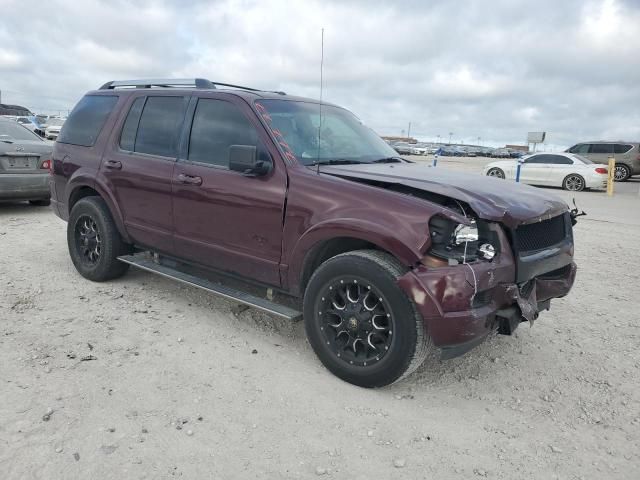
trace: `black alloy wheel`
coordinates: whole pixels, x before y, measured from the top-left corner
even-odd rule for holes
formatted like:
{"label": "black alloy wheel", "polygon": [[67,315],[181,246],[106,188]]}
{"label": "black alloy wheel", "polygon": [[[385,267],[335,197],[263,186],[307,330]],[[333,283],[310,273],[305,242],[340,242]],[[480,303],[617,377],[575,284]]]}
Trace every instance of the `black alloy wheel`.
{"label": "black alloy wheel", "polygon": [[387,303],[382,293],[367,283],[364,279],[347,276],[335,280],[327,285],[321,298],[318,315],[322,324],[320,328],[326,343],[336,357],[351,365],[366,366],[382,359],[390,347],[394,328],[394,321],[385,304]]}

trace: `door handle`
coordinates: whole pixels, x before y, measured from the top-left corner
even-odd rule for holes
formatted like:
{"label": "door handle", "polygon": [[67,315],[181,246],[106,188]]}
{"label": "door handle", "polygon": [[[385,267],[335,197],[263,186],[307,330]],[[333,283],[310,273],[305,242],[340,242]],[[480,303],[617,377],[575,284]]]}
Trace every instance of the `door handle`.
{"label": "door handle", "polygon": [[105,168],[110,169],[117,170],[121,170],[122,168],[122,163],[119,161],[107,160],[105,163]]}
{"label": "door handle", "polygon": [[177,176],[179,182],[184,184],[193,185],[198,185],[198,186],[202,184],[202,178],[199,176],[194,176],[183,174],[182,173]]}

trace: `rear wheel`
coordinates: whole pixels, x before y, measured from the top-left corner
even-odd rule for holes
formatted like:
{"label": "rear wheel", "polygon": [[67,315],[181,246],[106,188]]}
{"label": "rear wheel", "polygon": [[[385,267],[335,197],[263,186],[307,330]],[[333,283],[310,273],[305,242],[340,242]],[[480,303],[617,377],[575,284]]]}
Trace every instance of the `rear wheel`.
{"label": "rear wheel", "polygon": [[571,174],[564,178],[563,185],[563,189],[571,191],[580,191],[584,190],[585,186],[585,181],[583,177],[577,174]]}
{"label": "rear wheel", "polygon": [[492,168],[487,172],[487,176],[504,179],[505,178],[505,174],[503,170],[499,168],[495,167],[493,168]]}
{"label": "rear wheel", "polygon": [[106,204],[102,198],[92,196],[83,198],[76,203],[72,209],[67,227],[67,236],[68,246],[72,262],[80,274],[86,278],[95,281],[104,281],[122,276],[128,269],[129,265],[118,260],[118,256],[131,252],[131,246],[125,243],[120,236]]}
{"label": "rear wheel", "polygon": [[307,337],[316,354],[327,369],[343,380],[362,387],[381,387],[395,382],[410,374],[423,362],[432,347],[422,319],[416,310],[415,306],[397,284],[397,279],[405,273],[406,269],[387,253],[371,250],[360,250],[336,256],[323,263],[311,277],[304,296],[304,318]]}
{"label": "rear wheel", "polygon": [[631,175],[631,170],[627,165],[623,164],[616,164],[614,171],[614,177],[615,181],[624,181],[628,180]]}

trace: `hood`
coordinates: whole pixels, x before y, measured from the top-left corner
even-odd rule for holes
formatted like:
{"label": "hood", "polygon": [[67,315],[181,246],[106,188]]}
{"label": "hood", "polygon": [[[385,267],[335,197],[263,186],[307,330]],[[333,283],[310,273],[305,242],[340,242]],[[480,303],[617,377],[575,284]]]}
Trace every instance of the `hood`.
{"label": "hood", "polygon": [[400,185],[444,196],[467,203],[479,217],[486,220],[500,222],[511,228],[516,228],[519,224],[531,223],[569,211],[566,203],[551,193],[523,184],[476,174],[467,174],[415,163],[390,163],[388,164],[362,164],[331,166],[321,166],[320,172],[348,179],[382,182]]}

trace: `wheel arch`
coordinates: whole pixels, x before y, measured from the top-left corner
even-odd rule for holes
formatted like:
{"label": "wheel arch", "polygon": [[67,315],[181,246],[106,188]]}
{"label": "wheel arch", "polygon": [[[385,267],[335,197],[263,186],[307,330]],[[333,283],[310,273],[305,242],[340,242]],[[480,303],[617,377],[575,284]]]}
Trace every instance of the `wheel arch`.
{"label": "wheel arch", "polygon": [[360,230],[337,234],[322,229],[310,232],[301,238],[295,248],[289,270],[289,280],[290,290],[295,294],[303,294],[310,278],[314,271],[325,261],[337,255],[351,251],[367,249],[381,251],[390,255],[408,267],[421,260],[423,246],[416,248],[402,242],[391,232],[386,232],[378,225],[373,226],[367,231]]}
{"label": "wheel arch", "polygon": [[67,201],[68,215],[70,216],[73,206],[80,200],[85,197],[94,196],[100,197],[106,204],[113,219],[117,229],[124,241],[130,242],[122,218],[121,213],[117,205],[100,185],[96,183],[90,185],[86,183],[79,183],[74,185],[69,194]]}

